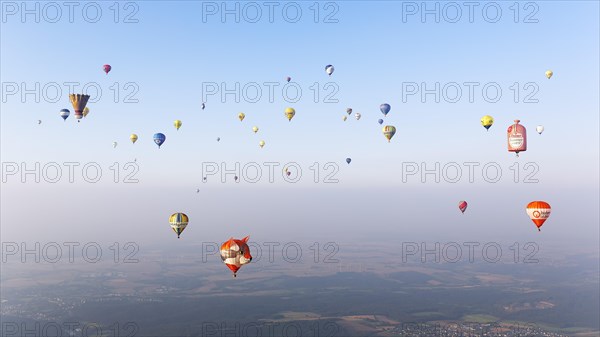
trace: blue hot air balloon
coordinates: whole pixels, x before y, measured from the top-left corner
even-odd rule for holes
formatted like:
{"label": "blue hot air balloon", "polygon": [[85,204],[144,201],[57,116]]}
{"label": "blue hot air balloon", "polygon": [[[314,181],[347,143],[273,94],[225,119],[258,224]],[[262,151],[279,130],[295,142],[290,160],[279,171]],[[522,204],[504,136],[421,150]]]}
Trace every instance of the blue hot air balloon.
{"label": "blue hot air balloon", "polygon": [[60,111],[60,115],[63,119],[63,120],[67,121],[66,120],[69,116],[70,115],[70,111],[67,109],[63,109],[61,110]]}
{"label": "blue hot air balloon", "polygon": [[165,141],[166,140],[166,136],[164,134],[160,133],[155,133],[153,137],[154,141],[158,146],[160,149],[160,147]]}
{"label": "blue hot air balloon", "polygon": [[383,124],[384,120],[383,122],[383,119],[379,119],[378,122],[380,125]]}
{"label": "blue hot air balloon", "polygon": [[380,107],[381,112],[385,115],[387,115],[391,109],[391,106],[389,104],[385,103],[383,104],[381,104]]}
{"label": "blue hot air balloon", "polygon": [[346,161],[349,165],[351,161],[351,158],[346,158]]}

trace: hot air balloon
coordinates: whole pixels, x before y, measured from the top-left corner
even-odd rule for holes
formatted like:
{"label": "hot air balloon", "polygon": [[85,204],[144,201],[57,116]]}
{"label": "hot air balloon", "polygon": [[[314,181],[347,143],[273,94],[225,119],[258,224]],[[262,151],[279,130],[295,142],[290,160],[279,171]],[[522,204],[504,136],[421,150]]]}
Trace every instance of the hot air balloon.
{"label": "hot air balloon", "polygon": [[290,122],[295,115],[295,109],[289,107],[287,108],[286,108],[284,113],[286,117],[287,117]]}
{"label": "hot air balloon", "polygon": [[524,126],[519,124],[520,120],[514,120],[515,124],[510,125],[507,131],[508,145],[508,152],[515,152],[517,157],[520,151],[526,151],[527,147],[526,130]]}
{"label": "hot air balloon", "polygon": [[116,148],[118,144],[117,142],[113,142],[113,148]]}
{"label": "hot air balloon", "polygon": [[347,165],[348,164],[350,164],[351,160],[351,158],[346,158]]}
{"label": "hot air balloon", "polygon": [[331,75],[334,71],[334,66],[332,65],[327,65],[325,68],[326,73],[330,76],[331,76]]}
{"label": "hot air balloon", "polygon": [[155,133],[157,134],[154,134],[153,138],[154,142],[158,145],[159,149],[161,145],[165,142],[166,138],[166,137],[164,134],[160,133]]}
{"label": "hot air balloon", "polygon": [[536,131],[539,132],[537,133],[541,135],[544,130],[544,127],[542,125],[538,125],[536,128]]}
{"label": "hot air balloon", "polygon": [[347,116],[343,116],[343,121],[346,121],[347,120]]}
{"label": "hot air balloon", "polygon": [[234,179],[237,183],[238,179],[238,176],[234,176]]}
{"label": "hot air balloon", "polygon": [[356,120],[360,120],[361,116],[361,114],[357,112],[355,115]]}
{"label": "hot air balloon", "polygon": [[177,235],[178,239],[180,238],[180,234],[184,231],[188,224],[189,220],[188,216],[186,214],[182,213],[175,213],[170,216],[169,221],[170,225],[173,230]]}
{"label": "hot air balloon", "polygon": [[220,140],[220,137],[217,137],[217,142],[221,141]]}
{"label": "hot air balloon", "polygon": [[69,116],[70,115],[70,111],[67,109],[63,109],[61,110],[60,111],[60,115],[63,119],[65,122],[66,120]]}
{"label": "hot air balloon", "polygon": [[239,113],[238,116],[239,120],[242,121],[244,120],[245,116],[245,114],[243,113]]}
{"label": "hot air balloon", "polygon": [[389,104],[385,103],[380,105],[380,110],[386,117],[389,112],[390,112],[391,108],[391,106]]}
{"label": "hot air balloon", "polygon": [[241,240],[231,238],[227,241],[222,244],[220,251],[221,259],[233,273],[233,277],[236,277],[237,272],[242,266],[251,262],[252,258],[249,248],[247,244],[249,237],[249,235]]}
{"label": "hot air balloon", "polygon": [[378,122],[380,125],[383,124],[384,120],[383,122],[383,119],[379,119]]}
{"label": "hot air balloon", "polygon": [[108,64],[104,64],[106,65],[103,65],[103,69],[106,74],[107,74],[111,71],[112,67]]}
{"label": "hot air balloon", "polygon": [[85,107],[83,111],[83,116],[84,118],[88,116],[86,115],[88,115],[90,110],[89,109],[88,107]]}
{"label": "hot air balloon", "polygon": [[553,72],[551,70],[547,70],[545,73],[546,77],[549,79],[553,76]]}
{"label": "hot air balloon", "polygon": [[532,201],[527,205],[526,210],[528,215],[538,228],[538,231],[541,231],[541,227],[551,214],[551,209],[550,205],[546,202],[542,201]]}
{"label": "hot air balloon", "polygon": [[286,81],[289,82],[291,81],[291,77],[287,76],[289,77],[286,77]]}
{"label": "hot air balloon", "polygon": [[262,149],[264,147],[265,143],[262,139],[259,143],[259,145]]}
{"label": "hot air balloon", "polygon": [[493,117],[489,115],[486,115],[481,118],[481,122],[482,126],[486,128],[486,130],[490,130],[488,129],[493,125],[494,121]]}
{"label": "hot air balloon", "polygon": [[205,103],[203,102],[201,107],[203,111],[205,108]]}
{"label": "hot air balloon", "polygon": [[207,177],[203,177],[203,179],[206,183],[207,180]]}
{"label": "hot air balloon", "polygon": [[257,133],[259,129],[257,126],[254,126],[252,129],[254,133]]}
{"label": "hot air balloon", "polygon": [[197,189],[197,193],[201,192],[200,191],[200,189]]}
{"label": "hot air balloon", "polygon": [[383,127],[382,131],[386,139],[387,139],[389,143],[391,139],[395,134],[396,132],[396,128],[393,126],[389,126],[389,125]]}
{"label": "hot air balloon", "polygon": [[291,175],[291,172],[288,171],[287,173],[286,171],[286,175],[289,176]]}
{"label": "hot air balloon", "polygon": [[464,214],[464,213],[466,210],[468,205],[466,201],[460,201],[458,206],[460,211]]}
{"label": "hot air balloon", "polygon": [[136,140],[137,142],[138,136],[135,134],[131,134],[130,137],[129,137],[132,143],[135,144]]}
{"label": "hot air balloon", "polygon": [[352,115],[351,114],[353,110],[352,108],[347,108],[346,111],[348,115]]}
{"label": "hot air balloon", "polygon": [[83,117],[83,112],[90,97],[89,95],[79,94],[70,94],[69,97],[73,107],[75,111],[75,117],[78,121],[79,120]]}
{"label": "hot air balloon", "polygon": [[179,120],[175,120],[174,122],[174,126],[175,126],[178,131],[179,129],[182,125],[182,122]]}
{"label": "hot air balloon", "polygon": [[38,120],[38,125],[42,123],[42,121],[40,120]]}

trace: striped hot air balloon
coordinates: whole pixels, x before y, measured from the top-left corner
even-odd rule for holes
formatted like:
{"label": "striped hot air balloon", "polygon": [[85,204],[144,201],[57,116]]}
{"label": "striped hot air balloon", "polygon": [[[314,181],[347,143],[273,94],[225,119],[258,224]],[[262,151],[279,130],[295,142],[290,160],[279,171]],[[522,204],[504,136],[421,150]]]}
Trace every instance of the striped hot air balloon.
{"label": "striped hot air balloon", "polygon": [[188,225],[189,219],[187,215],[183,213],[175,213],[170,216],[169,221],[170,225],[173,230],[177,235],[178,238],[180,238],[180,235]]}
{"label": "striped hot air balloon", "polygon": [[541,227],[551,214],[551,206],[547,202],[541,201],[532,201],[527,205],[526,210],[528,215],[538,228],[538,231],[541,231]]}
{"label": "striped hot air balloon", "polygon": [[222,244],[220,251],[221,259],[233,273],[233,277],[236,277],[236,273],[242,266],[251,262],[252,258],[249,247],[248,247],[247,243],[249,239],[249,235],[241,240],[231,238],[227,241]]}

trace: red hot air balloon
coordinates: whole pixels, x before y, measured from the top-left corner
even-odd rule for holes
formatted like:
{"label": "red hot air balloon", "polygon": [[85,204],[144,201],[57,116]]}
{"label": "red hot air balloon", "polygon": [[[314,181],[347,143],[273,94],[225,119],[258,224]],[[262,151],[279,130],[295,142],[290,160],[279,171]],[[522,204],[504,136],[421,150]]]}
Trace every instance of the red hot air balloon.
{"label": "red hot air balloon", "polygon": [[103,67],[104,72],[107,74],[111,71],[112,67],[108,64],[105,64]]}
{"label": "red hot air balloon", "polygon": [[460,201],[458,206],[460,211],[464,214],[464,213],[466,210],[468,205],[466,201]]}
{"label": "red hot air balloon", "polygon": [[514,120],[515,124],[512,125],[507,129],[508,149],[509,152],[515,152],[517,157],[518,157],[519,152],[527,150],[526,130],[524,126],[519,124],[520,120]]}
{"label": "red hot air balloon", "polygon": [[528,215],[538,228],[538,231],[541,231],[541,227],[551,214],[551,206],[547,202],[541,201],[532,201],[527,205],[526,210]]}

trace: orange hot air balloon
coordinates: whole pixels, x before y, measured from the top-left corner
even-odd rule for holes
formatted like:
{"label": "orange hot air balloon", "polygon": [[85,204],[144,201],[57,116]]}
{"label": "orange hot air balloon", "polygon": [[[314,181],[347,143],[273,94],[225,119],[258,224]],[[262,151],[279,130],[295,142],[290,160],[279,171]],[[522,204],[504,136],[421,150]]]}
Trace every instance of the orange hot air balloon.
{"label": "orange hot air balloon", "polygon": [[242,266],[251,262],[252,258],[247,242],[248,242],[249,236],[247,236],[240,240],[232,238],[222,244],[220,251],[221,259],[233,273],[233,277],[236,277],[238,271]]}
{"label": "orange hot air balloon", "polygon": [[541,231],[541,227],[551,214],[551,206],[547,202],[541,201],[532,201],[527,205],[526,210],[528,215],[538,228],[538,231]]}

